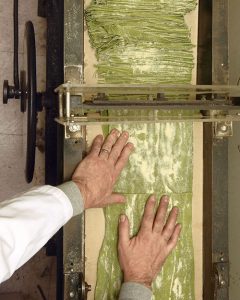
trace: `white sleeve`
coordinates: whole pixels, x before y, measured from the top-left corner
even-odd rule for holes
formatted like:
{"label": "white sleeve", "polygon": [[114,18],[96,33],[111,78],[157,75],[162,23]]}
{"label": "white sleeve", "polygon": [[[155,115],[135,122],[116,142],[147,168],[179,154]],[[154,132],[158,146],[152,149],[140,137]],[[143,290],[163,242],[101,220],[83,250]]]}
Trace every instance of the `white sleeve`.
{"label": "white sleeve", "polygon": [[63,191],[55,187],[45,185],[31,190],[18,197],[0,202],[0,283],[7,279],[20,267],[45,245],[45,243],[73,216],[73,208],[69,199]]}

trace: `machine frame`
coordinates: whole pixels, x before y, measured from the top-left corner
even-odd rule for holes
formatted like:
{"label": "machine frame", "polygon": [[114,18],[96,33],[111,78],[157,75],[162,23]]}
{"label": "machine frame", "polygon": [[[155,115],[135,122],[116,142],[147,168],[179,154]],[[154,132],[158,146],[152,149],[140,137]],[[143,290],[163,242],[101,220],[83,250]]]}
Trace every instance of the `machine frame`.
{"label": "machine frame", "polygon": [[[81,82],[83,77],[84,55],[84,5],[82,0],[47,0],[46,15],[48,23],[47,40],[47,91],[46,95],[48,106],[46,116],[46,183],[56,185],[70,178],[72,172],[81,157],[85,156],[85,132],[83,128],[80,137],[66,139],[63,125],[56,124],[55,119],[58,115],[59,107],[57,97],[52,91],[64,82],[71,81],[72,83]],[[207,122],[203,124],[204,134],[203,156],[204,161],[203,228],[203,300],[228,300],[229,272],[228,243],[228,188],[228,139],[214,135],[214,123]],[[199,0],[199,15],[197,85],[228,85],[228,0]],[[85,285],[84,274],[84,213],[82,216],[73,218],[58,234],[56,239],[58,264],[57,299],[86,299],[86,293],[89,287]],[[77,96],[71,98],[72,105],[79,105]]]}

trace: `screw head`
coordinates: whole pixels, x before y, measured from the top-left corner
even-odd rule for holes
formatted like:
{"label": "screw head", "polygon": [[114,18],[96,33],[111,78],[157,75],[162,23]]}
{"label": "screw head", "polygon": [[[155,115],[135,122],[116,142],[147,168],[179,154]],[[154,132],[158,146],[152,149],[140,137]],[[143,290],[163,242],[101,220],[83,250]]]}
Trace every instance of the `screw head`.
{"label": "screw head", "polygon": [[76,295],[75,294],[72,290],[69,294],[70,298],[72,298]]}
{"label": "screw head", "polygon": [[222,132],[226,132],[227,130],[227,126],[225,125],[221,125],[220,129]]}
{"label": "screw head", "polygon": [[220,283],[221,286],[225,286],[226,284],[226,283],[223,279]]}

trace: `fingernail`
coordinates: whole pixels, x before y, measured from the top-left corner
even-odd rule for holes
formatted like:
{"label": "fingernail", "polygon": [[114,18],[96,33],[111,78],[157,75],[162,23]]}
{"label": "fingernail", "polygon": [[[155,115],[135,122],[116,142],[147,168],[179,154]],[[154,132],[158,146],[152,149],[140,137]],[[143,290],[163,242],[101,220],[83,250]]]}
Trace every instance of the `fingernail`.
{"label": "fingernail", "polygon": [[167,204],[169,201],[169,197],[166,195],[164,195],[162,199],[163,199],[163,202],[164,200]]}
{"label": "fingernail", "polygon": [[116,134],[117,132],[117,128],[116,130],[115,128],[111,130],[111,134]]}
{"label": "fingernail", "polygon": [[126,131],[124,131],[123,134],[124,137],[128,138],[129,137],[129,133]]}
{"label": "fingernail", "polygon": [[120,221],[123,222],[126,220],[126,216],[125,215],[121,215],[120,217]]}
{"label": "fingernail", "polygon": [[134,150],[134,145],[132,143],[128,143],[128,147],[132,150]]}
{"label": "fingernail", "polygon": [[150,200],[151,202],[155,202],[156,200],[156,196],[155,195],[151,195]]}
{"label": "fingernail", "polygon": [[103,135],[99,135],[98,134],[97,139],[102,140],[103,140]]}

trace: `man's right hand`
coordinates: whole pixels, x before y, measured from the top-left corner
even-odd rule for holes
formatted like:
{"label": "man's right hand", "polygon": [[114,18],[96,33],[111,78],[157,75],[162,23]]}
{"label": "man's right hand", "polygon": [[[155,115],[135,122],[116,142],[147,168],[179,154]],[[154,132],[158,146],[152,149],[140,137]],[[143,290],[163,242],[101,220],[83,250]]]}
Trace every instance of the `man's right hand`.
{"label": "man's right hand", "polygon": [[120,265],[124,274],[124,282],[133,282],[142,284],[150,288],[153,281],[161,269],[167,257],[176,246],[181,230],[181,225],[176,223],[178,215],[178,207],[173,207],[166,220],[169,199],[166,195],[162,197],[158,208],[156,214],[155,214],[154,210],[156,202],[155,196],[151,196],[148,200],[145,209],[139,232],[136,236],[130,239],[129,234],[129,221],[125,215],[120,215],[119,226],[119,236],[118,249]]}

